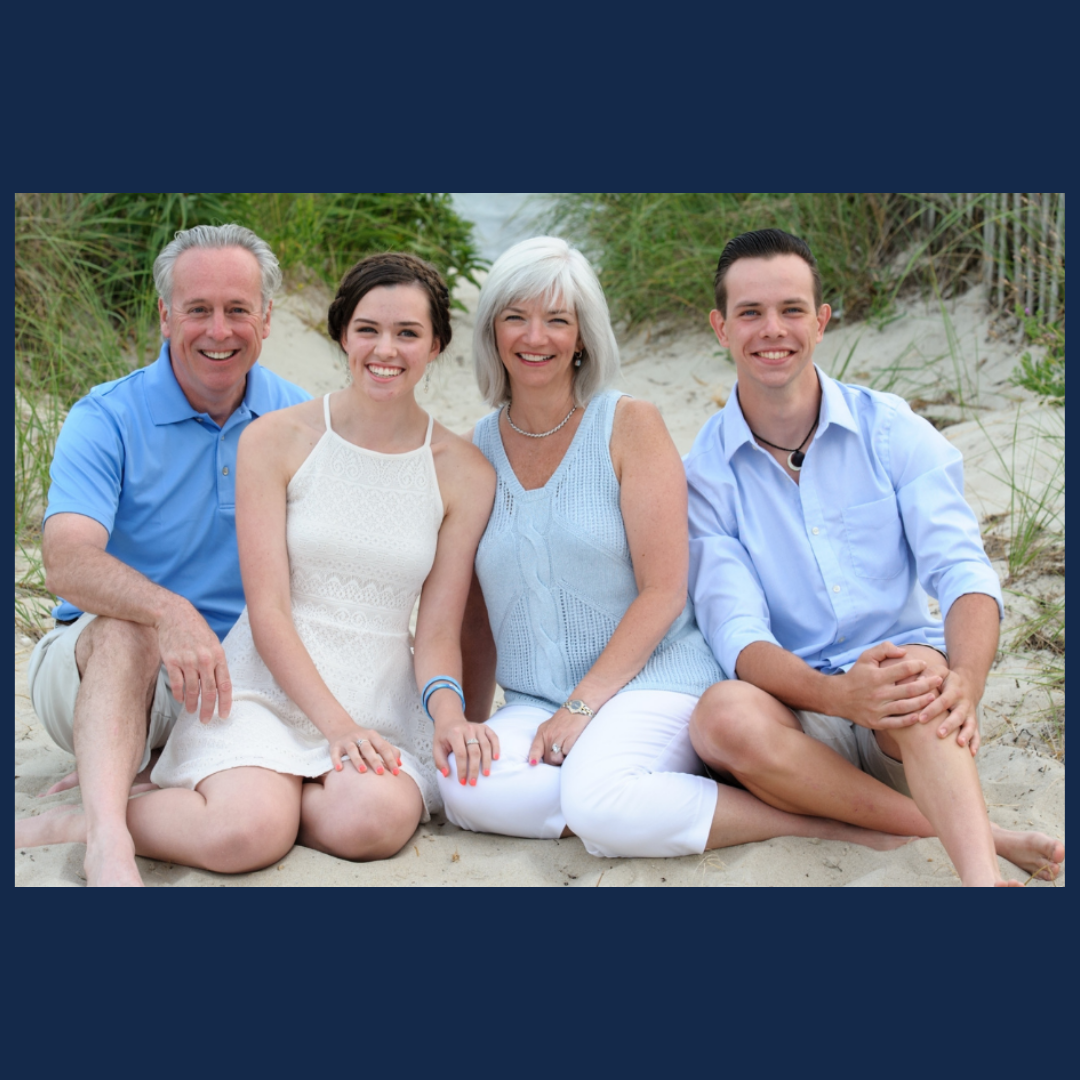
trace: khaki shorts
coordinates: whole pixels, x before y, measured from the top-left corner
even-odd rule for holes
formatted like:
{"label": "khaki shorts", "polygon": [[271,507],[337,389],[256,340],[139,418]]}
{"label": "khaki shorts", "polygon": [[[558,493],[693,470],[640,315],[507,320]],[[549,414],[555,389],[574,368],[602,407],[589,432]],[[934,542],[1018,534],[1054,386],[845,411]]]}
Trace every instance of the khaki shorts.
{"label": "khaki shorts", "polygon": [[[76,645],[80,635],[97,616],[86,613],[70,625],[59,624],[39,641],[32,653],[28,667],[28,680],[33,708],[54,743],[74,755],[73,720],[80,679],[76,659]],[[150,710],[147,739],[140,771],[148,765],[151,751],[164,745],[183,706],[172,697],[165,669],[161,667],[159,673]]]}
{"label": "khaki shorts", "polygon": [[807,735],[828,746],[862,771],[872,776],[894,790],[910,797],[911,793],[907,783],[903,763],[884,753],[872,731],[845,719],[809,711],[796,710],[794,714]]}

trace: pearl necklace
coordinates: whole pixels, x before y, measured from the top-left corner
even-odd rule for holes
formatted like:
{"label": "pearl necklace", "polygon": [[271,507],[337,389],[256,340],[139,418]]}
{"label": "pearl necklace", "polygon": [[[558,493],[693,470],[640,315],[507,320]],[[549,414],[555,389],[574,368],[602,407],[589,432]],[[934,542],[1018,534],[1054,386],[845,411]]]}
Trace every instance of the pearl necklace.
{"label": "pearl necklace", "polygon": [[572,408],[563,421],[549,431],[542,433],[534,433],[526,431],[518,427],[513,421],[510,412],[510,405],[508,402],[504,407],[509,426],[516,432],[524,436],[531,438],[544,438],[554,434],[567,424],[579,407],[575,404]]}

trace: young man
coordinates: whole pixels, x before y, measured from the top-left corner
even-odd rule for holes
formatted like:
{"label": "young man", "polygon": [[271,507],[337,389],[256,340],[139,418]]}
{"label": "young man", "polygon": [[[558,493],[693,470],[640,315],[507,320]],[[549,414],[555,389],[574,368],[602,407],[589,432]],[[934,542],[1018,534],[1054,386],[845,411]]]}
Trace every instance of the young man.
{"label": "young man", "polygon": [[[181,706],[203,718],[229,713],[231,689],[221,641],[238,617],[244,605],[235,531],[235,464],[239,435],[257,415],[308,399],[309,394],[256,365],[269,328],[273,294],[281,279],[277,261],[267,245],[247,228],[199,226],[177,234],[154,263],[163,343],[158,361],[119,380],[95,388],[71,410],[57,442],[43,538],[43,557],[49,587],[61,600],[54,612],[57,627],[37,644],[27,671],[34,708],[52,739],[75,756],[89,831],[85,864],[88,885],[141,885],[126,821],[126,806],[133,780],[147,766],[152,748],[163,746]],[[38,817],[16,821],[16,848],[33,842]]]}
{"label": "young man", "polygon": [[[836,382],[814,367],[812,356],[830,318],[814,256],[804,241],[772,228],[739,236],[726,246],[719,260],[711,325],[737,365],[738,383],[724,410],[705,425],[687,459],[691,553],[690,586],[698,622],[729,679],[704,694],[692,722],[692,741],[705,762],[777,808],[897,834],[940,837],[965,886],[1002,885],[996,855],[1046,879],[1057,876],[1065,849],[1043,834],[1007,832],[989,822],[974,761],[980,743],[976,711],[997,646],[1002,604],[998,580],[983,550],[977,521],[964,500],[960,453],[898,397]],[[937,596],[945,623],[931,618],[926,593]]]}

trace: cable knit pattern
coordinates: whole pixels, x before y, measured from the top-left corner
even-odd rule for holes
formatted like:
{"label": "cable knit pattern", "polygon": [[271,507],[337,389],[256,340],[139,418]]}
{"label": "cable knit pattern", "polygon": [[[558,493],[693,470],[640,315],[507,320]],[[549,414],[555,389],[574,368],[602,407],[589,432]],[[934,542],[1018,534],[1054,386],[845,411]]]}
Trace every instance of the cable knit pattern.
{"label": "cable knit pattern", "polygon": [[[441,807],[432,759],[432,725],[424,715],[415,682],[409,625],[414,604],[434,561],[443,508],[430,446],[431,420],[423,447],[405,454],[387,455],[357,447],[332,432],[328,398],[324,399],[327,430],[287,486],[287,531],[293,621],[300,637],[329,689],[359,725],[374,728],[401,750],[402,768],[420,786],[428,815]],[[222,769],[251,765],[314,778],[332,769],[327,740],[278,685],[256,651],[246,609],[223,643],[235,690],[230,718],[202,725],[196,716],[181,716],[152,777],[161,786],[193,787],[203,778]]]}
{"label": "cable knit pattern", "polygon": [[[620,507],[620,488],[612,465],[609,446],[619,392],[609,391],[593,397],[563,461],[544,488],[526,492],[518,481],[504,451],[496,412],[486,417],[475,428],[474,442],[497,470],[498,486],[494,508],[478,551],[477,567],[497,647],[497,679],[509,703],[535,704],[554,711],[568,696],[602,652],[638,592]],[[641,671],[623,690],[672,690],[697,696],[724,677],[694,622],[690,601]]]}

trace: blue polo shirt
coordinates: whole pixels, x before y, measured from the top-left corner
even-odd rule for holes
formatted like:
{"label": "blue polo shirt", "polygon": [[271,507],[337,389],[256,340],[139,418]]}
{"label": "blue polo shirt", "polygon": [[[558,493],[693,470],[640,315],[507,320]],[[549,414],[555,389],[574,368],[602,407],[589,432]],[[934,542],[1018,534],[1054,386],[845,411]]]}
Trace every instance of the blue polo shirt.
{"label": "blue polo shirt", "polygon": [[[106,551],[159,585],[190,600],[221,639],[231,628],[244,606],[235,527],[236,454],[240,435],[252,420],[265,413],[311,399],[305,391],[255,364],[248,373],[245,397],[223,426],[191,407],[173,373],[167,341],[156,362],[118,380],[97,386],[73,407],[63,425],[55,448],[46,518],[58,513],[77,513],[100,522],[110,534]],[[62,621],[77,618],[82,612],[62,598],[53,615]]]}

